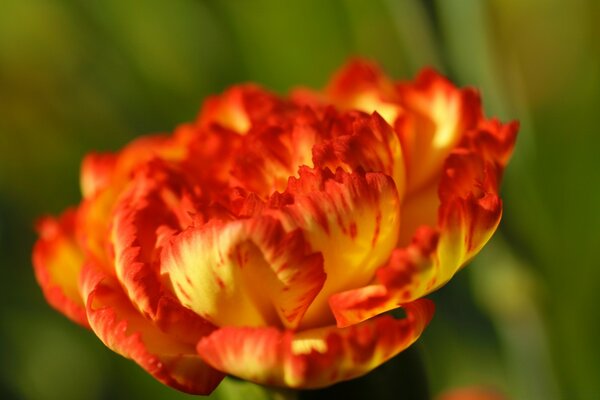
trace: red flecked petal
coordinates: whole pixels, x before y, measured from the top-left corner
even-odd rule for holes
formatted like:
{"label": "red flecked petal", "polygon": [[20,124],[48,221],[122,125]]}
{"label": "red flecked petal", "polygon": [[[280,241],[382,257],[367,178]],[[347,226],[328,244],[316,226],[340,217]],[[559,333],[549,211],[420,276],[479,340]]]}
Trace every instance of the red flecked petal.
{"label": "red flecked petal", "polygon": [[89,153],[83,160],[81,168],[80,181],[81,190],[84,198],[88,198],[91,197],[108,186],[111,182],[117,162],[117,158],[116,154],[108,153],[101,154],[97,153]]}
{"label": "red flecked petal", "polygon": [[78,288],[79,275],[83,264],[83,255],[75,240],[74,229],[76,209],[68,209],[58,218],[46,217],[41,219],[37,225],[37,230],[40,237],[33,248],[33,263],[36,278],[49,304],[75,322],[86,327],[89,326],[85,312],[84,303]]}
{"label": "red flecked petal", "polygon": [[194,221],[202,217],[194,200],[193,187],[188,187],[185,177],[168,168],[163,162],[155,161],[140,169],[134,179],[120,198],[115,208],[112,226],[112,242],[114,249],[114,261],[116,274],[130,300],[143,315],[150,319],[164,331],[190,343],[194,343],[207,332],[213,329],[212,325],[179,303],[172,292],[167,282],[163,282],[160,275],[160,254],[163,244],[177,231],[192,225]]}
{"label": "red flecked petal", "polygon": [[315,167],[335,170],[340,167],[349,172],[361,169],[368,172],[381,172],[393,178],[400,198],[403,196],[406,177],[402,149],[398,137],[391,126],[377,113],[370,115],[357,112],[348,112],[339,114],[330,110],[324,117],[324,136],[312,149],[313,159]]}
{"label": "red flecked petal", "polygon": [[309,250],[301,233],[297,230],[286,232],[278,221],[270,217],[258,217],[249,219],[226,222],[214,220],[204,226],[189,229],[174,237],[170,245],[165,248],[162,259],[163,272],[167,274],[181,303],[216,325],[251,326],[271,325],[295,328],[316,295],[320,291],[325,279],[322,257]]}
{"label": "red flecked petal", "polygon": [[310,170],[305,168],[300,170],[300,179],[291,178],[287,189],[284,193],[271,199],[271,209],[264,211],[281,220],[286,230],[301,229],[311,248],[323,254],[325,271],[327,279],[323,288],[309,308],[302,323],[303,328],[330,324],[333,320],[327,301],[330,295],[346,288],[359,287],[368,283],[372,278],[375,270],[386,261],[397,240],[399,221],[399,200],[393,180],[382,173],[365,173],[360,171],[350,174],[340,169],[334,174],[328,170]]}
{"label": "red flecked petal", "polygon": [[398,94],[393,83],[381,70],[376,64],[363,60],[357,59],[350,62],[334,75],[324,91],[329,101],[343,109],[356,109],[370,114],[377,111],[389,124],[393,124],[401,110]]}
{"label": "red flecked petal", "polygon": [[480,250],[491,237],[498,225],[502,214],[502,205],[498,192],[503,163],[512,147],[509,142],[515,138],[514,133],[515,126],[511,123],[506,129],[494,123],[496,141],[487,140],[492,134],[484,129],[480,131],[481,139],[474,135],[465,142],[467,147],[456,148],[445,161],[442,177],[438,188],[440,204],[436,227],[424,227],[418,230],[409,246],[395,250],[388,263],[377,271],[377,280],[370,286],[334,294],[329,301],[339,326],[344,326],[362,321],[425,295],[443,285]]}
{"label": "red flecked petal", "polygon": [[218,96],[211,96],[204,102],[201,112],[198,117],[198,124],[204,128],[211,128],[218,126],[225,128],[240,135],[245,135],[256,121],[263,121],[273,116],[277,116],[283,106],[284,102],[273,94],[253,84],[233,86],[223,94]]}
{"label": "red flecked petal", "polygon": [[435,262],[435,254],[439,239],[437,232],[429,228],[423,227],[415,235],[411,244],[404,248],[395,249],[387,264],[378,270],[376,283],[357,289],[334,294],[329,301],[337,322],[338,327],[344,327],[359,323],[380,314],[396,308],[431,291],[435,282],[434,278],[438,272]]}
{"label": "red flecked petal", "polygon": [[466,131],[475,127],[482,116],[479,94],[472,89],[458,89],[448,80],[430,69],[424,69],[419,75],[414,83],[402,83],[397,86],[404,112],[396,122],[395,128],[401,139],[407,165],[408,193],[415,192],[438,178],[445,159],[454,147],[458,145]]}
{"label": "red flecked petal", "polygon": [[[89,180],[96,183],[86,183],[83,188],[89,196],[83,200],[79,208],[76,225],[76,234],[77,240],[84,253],[86,260],[101,266],[110,274],[113,270],[111,248],[109,244],[111,215],[115,204],[118,197],[130,178],[133,171],[139,166],[156,158],[182,160],[187,154],[186,149],[170,137],[162,135],[147,135],[139,138],[128,145],[122,151],[115,155],[114,166],[99,172],[90,172],[90,170],[98,170],[102,168],[84,166],[81,179],[85,182]],[[110,181],[109,184],[98,185],[103,180]],[[97,175],[97,178],[89,178],[89,175]],[[109,155],[103,156],[109,160]]]}
{"label": "red flecked petal", "polygon": [[285,112],[262,121],[254,126],[243,139],[239,150],[235,156],[235,162],[230,174],[232,183],[251,191],[265,198],[275,191],[284,190],[290,176],[297,176],[299,166],[307,166],[312,167],[312,147],[321,137],[321,122],[313,111],[309,109],[299,109],[289,108]]}
{"label": "red flecked petal", "polygon": [[486,160],[497,163],[500,167],[505,167],[513,151],[519,126],[519,123],[515,121],[505,124],[502,123],[496,119],[490,119],[488,120],[480,120],[477,128],[467,132],[463,140],[461,147],[469,148],[481,155]]}
{"label": "red flecked petal", "polygon": [[87,264],[82,273],[82,293],[87,300],[86,309],[91,327],[105,345],[124,357],[132,359],[158,380],[165,384],[182,391],[194,394],[210,394],[225,375],[210,367],[198,357],[192,345],[182,342],[158,329],[152,322],[142,317],[132,305],[117,281],[92,264]]}
{"label": "red flecked petal", "polygon": [[430,320],[434,310],[433,303],[428,300],[422,299],[405,306],[406,318],[397,320],[390,316],[382,316],[351,327],[341,329],[331,326],[295,332],[291,331],[282,331],[272,327],[259,328],[237,327],[223,327],[201,340],[197,347],[198,352],[207,363],[219,370],[261,384],[299,388],[318,388],[360,376],[370,371],[408,347],[418,338]]}

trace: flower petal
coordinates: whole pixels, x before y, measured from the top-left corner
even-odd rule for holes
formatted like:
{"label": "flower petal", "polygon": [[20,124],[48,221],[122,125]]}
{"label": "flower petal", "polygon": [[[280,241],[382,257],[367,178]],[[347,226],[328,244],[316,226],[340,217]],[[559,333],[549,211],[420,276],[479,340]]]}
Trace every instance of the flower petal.
{"label": "flower petal", "polygon": [[271,200],[282,204],[272,204],[272,209],[268,211],[282,221],[286,230],[301,229],[312,250],[320,252],[324,259],[324,266],[327,279],[323,288],[309,308],[302,323],[302,328],[327,325],[334,321],[327,302],[330,295],[346,288],[359,287],[368,283],[372,278],[375,270],[386,261],[395,245],[398,237],[399,217],[399,200],[393,180],[382,173],[365,173],[360,170],[350,174],[339,168],[335,175],[329,170],[312,170],[302,167],[299,179],[291,178],[286,193]]}
{"label": "flower petal", "polygon": [[376,112],[371,115],[367,115],[361,112],[347,112],[339,114],[330,109],[325,115],[322,130],[326,132],[321,139],[312,149],[313,159],[316,167],[334,170],[340,167],[349,172],[357,170],[361,168],[367,172],[381,172],[393,178],[400,199],[403,195],[406,177],[402,149],[399,139],[391,126]]}
{"label": "flower petal", "polygon": [[377,271],[377,283],[372,284],[361,288],[342,292],[332,295],[329,301],[337,322],[337,327],[344,327],[359,323],[375,316],[396,308],[431,291],[437,273],[437,269],[435,253],[438,245],[439,237],[438,233],[431,228],[423,227],[415,235],[411,244],[405,248],[395,249],[392,254],[387,264]]}
{"label": "flower petal", "polygon": [[110,153],[89,153],[84,159],[81,166],[80,183],[82,193],[84,198],[88,198],[91,197],[104,188],[109,185],[114,173],[118,158],[116,154]]}
{"label": "flower petal", "polygon": [[[433,228],[425,226],[417,231],[411,244],[405,248],[396,249],[388,263],[377,271],[377,282],[371,286],[339,293],[331,297],[330,304],[339,326],[345,326],[362,321],[432,292],[444,284],[482,248],[492,235],[499,223],[502,211],[502,205],[498,195],[498,183],[502,170],[502,160],[505,156],[503,151],[495,153],[491,150],[502,148],[491,146],[487,152],[466,148],[457,148],[446,160],[439,188],[440,206],[438,212],[437,228]],[[514,139],[514,128],[505,129],[504,134]],[[476,140],[469,143],[485,143]]]}
{"label": "flower petal", "polygon": [[167,283],[163,282],[160,275],[160,254],[163,245],[173,233],[192,225],[199,212],[193,196],[193,188],[187,186],[185,176],[169,169],[164,163],[157,160],[137,170],[136,175],[117,203],[112,224],[112,242],[114,250],[114,262],[116,275],[134,306],[145,316],[150,319],[164,331],[190,343],[194,343],[209,330],[213,329],[212,325],[179,303]]}
{"label": "flower petal", "polygon": [[216,325],[249,326],[273,325],[295,328],[325,281],[320,254],[310,253],[301,233],[297,230],[286,232],[278,221],[270,217],[258,217],[228,222],[213,220],[204,226],[189,229],[174,237],[170,245],[165,248],[162,259],[162,271],[167,274],[181,303]]}
{"label": "flower petal", "polygon": [[445,159],[454,147],[461,141],[464,132],[476,126],[481,116],[481,107],[478,93],[472,89],[458,89],[448,80],[430,69],[425,69],[420,73],[415,82],[399,84],[397,88],[400,96],[404,112],[396,122],[395,128],[401,139],[407,165],[408,193],[418,190],[438,177]]}
{"label": "flower petal", "polygon": [[198,124],[203,128],[212,128],[219,126],[234,132],[240,135],[245,135],[256,121],[263,121],[272,116],[279,114],[284,102],[272,94],[256,85],[248,84],[233,87],[220,96],[210,96],[203,104],[201,113],[198,117]]}
{"label": "flower petal", "polygon": [[296,109],[290,108],[276,117],[272,116],[260,121],[256,121],[253,127],[243,139],[242,144],[235,158],[235,163],[231,171],[233,184],[237,185],[253,192],[265,198],[275,191],[285,190],[289,176],[296,176],[299,167],[304,165],[312,168],[312,148],[321,135],[320,128],[320,122],[315,112],[309,109]]}
{"label": "flower petal", "polygon": [[334,75],[325,90],[326,98],[341,109],[356,109],[370,114],[376,111],[392,126],[401,109],[398,101],[399,97],[392,83],[376,64],[358,59],[349,63]]}
{"label": "flower petal", "polygon": [[195,353],[193,346],[179,341],[175,338],[162,332],[150,321],[137,312],[121,289],[119,283],[92,264],[87,264],[82,273],[82,292],[87,301],[86,307],[88,319],[93,330],[106,346],[125,357],[133,360],[158,380],[165,384],[182,391],[195,394],[209,394],[225,376],[206,364]]}
{"label": "flower petal", "polygon": [[76,209],[68,209],[58,218],[46,217],[41,219],[37,224],[37,230],[40,237],[34,246],[33,255],[33,263],[36,278],[49,304],[75,322],[86,327],[89,326],[85,312],[84,303],[78,288],[78,281],[83,262],[83,255],[75,240],[74,233],[74,228],[76,213]]}
{"label": "flower petal", "polygon": [[81,176],[82,188],[86,196],[80,205],[77,217],[76,230],[77,240],[84,253],[86,259],[105,268],[110,273],[113,269],[110,257],[110,244],[108,240],[110,233],[110,218],[113,208],[118,197],[130,178],[131,173],[139,166],[156,158],[182,160],[188,152],[177,141],[163,135],[147,135],[134,141],[113,157],[109,154],[90,159],[84,162]]}
{"label": "flower petal", "polygon": [[219,329],[201,340],[198,344],[197,349],[202,358],[214,368],[241,378],[262,384],[298,388],[317,388],[360,376],[370,371],[408,347],[419,337],[433,314],[433,303],[425,298],[405,306],[406,318],[397,320],[390,316],[382,316],[355,326],[341,329],[331,326],[296,332],[287,330],[282,331],[272,327],[259,328],[237,327],[226,327]]}

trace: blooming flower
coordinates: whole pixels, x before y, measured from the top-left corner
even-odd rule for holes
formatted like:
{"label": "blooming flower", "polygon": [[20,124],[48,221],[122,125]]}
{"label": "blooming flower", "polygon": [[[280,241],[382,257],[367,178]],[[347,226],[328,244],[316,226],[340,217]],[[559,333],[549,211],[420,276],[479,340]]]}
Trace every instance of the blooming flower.
{"label": "blooming flower", "polygon": [[[300,388],[320,387],[365,374],[415,342],[432,317],[433,304],[423,297],[447,282],[490,238],[502,217],[498,185],[515,140],[517,125],[484,118],[477,91],[458,88],[432,70],[423,70],[414,82],[393,82],[369,62],[356,60],[337,73],[321,93],[299,88],[285,99],[251,84],[234,87],[206,101],[196,121],[178,127],[173,134],[142,137],[115,154],[90,154],[84,160],[81,173],[82,203],[56,218],[46,217],[37,224],[40,237],[32,253],[36,276],[49,303],[74,321],[92,330],[111,350],[132,359],[161,382],[189,393],[210,394],[226,373],[263,384]],[[401,307],[406,317],[396,318],[386,312]]]}

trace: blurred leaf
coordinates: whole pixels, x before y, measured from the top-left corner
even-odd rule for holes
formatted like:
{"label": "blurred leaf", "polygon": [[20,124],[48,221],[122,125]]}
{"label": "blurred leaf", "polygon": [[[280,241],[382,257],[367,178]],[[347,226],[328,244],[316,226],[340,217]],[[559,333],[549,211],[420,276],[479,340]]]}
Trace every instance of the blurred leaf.
{"label": "blurred leaf", "polygon": [[230,1],[215,3],[214,7],[228,22],[234,34],[241,56],[236,62],[247,74],[241,79],[259,82],[272,90],[285,91],[295,85],[320,86],[324,84],[324,77],[343,63],[350,52],[350,37],[344,10],[337,1],[324,2],[319,0],[287,1],[258,0],[251,2]]}

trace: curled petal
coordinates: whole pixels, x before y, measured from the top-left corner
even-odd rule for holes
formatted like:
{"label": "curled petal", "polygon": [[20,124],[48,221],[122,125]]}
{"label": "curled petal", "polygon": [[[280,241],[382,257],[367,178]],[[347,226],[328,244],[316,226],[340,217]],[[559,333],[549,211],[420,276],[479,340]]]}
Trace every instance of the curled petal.
{"label": "curled petal", "polygon": [[441,231],[439,261],[440,265],[448,267],[442,269],[442,275],[438,286],[451,278],[455,271],[479,251],[490,238],[499,224],[502,212],[502,203],[497,194],[499,174],[494,165],[484,162],[477,153],[455,153],[448,158],[445,178],[440,185],[440,194],[441,204],[439,212],[439,226]]}
{"label": "curled petal", "polygon": [[425,69],[418,76],[415,83],[407,83],[398,85],[402,105],[405,111],[396,122],[395,127],[401,139],[407,165],[408,177],[408,193],[418,190],[438,177],[445,159],[451,151],[461,140],[464,132],[476,126],[481,116],[481,105],[478,93],[472,89],[458,89],[445,78],[430,69]]}
{"label": "curled petal", "polygon": [[394,123],[401,109],[398,101],[399,97],[392,82],[380,69],[376,64],[362,60],[354,60],[346,65],[343,69],[336,73],[325,90],[326,98],[342,109],[356,109],[370,114],[376,111],[390,124]]}
{"label": "curled petal", "polygon": [[372,284],[358,289],[346,291],[332,295],[329,301],[332,310],[335,316],[338,327],[346,327],[366,320],[380,314],[396,308],[432,290],[437,271],[435,260],[435,254],[440,236],[434,230],[424,227],[416,233],[411,244],[405,248],[395,249],[392,254],[387,264],[377,271],[377,283]]}
{"label": "curled petal", "polygon": [[519,122],[515,121],[505,124],[503,124],[496,119],[480,120],[477,128],[467,132],[463,140],[462,146],[473,150],[477,153],[482,155],[485,160],[494,162],[500,166],[505,167],[513,151],[519,126]]}
{"label": "curled petal", "polygon": [[116,274],[131,302],[143,315],[150,319],[165,332],[194,344],[200,337],[213,328],[211,324],[179,303],[167,284],[163,282],[160,276],[160,254],[163,244],[177,231],[191,225],[195,218],[200,218],[192,193],[186,192],[187,188],[185,178],[168,169],[161,163],[157,161],[148,165],[137,173],[135,178],[120,198],[115,208],[112,226],[112,242],[114,250],[114,262]]}
{"label": "curled petal", "polygon": [[58,218],[46,217],[41,219],[37,225],[37,230],[40,237],[36,243],[33,252],[33,263],[36,278],[49,304],[78,324],[88,327],[88,322],[85,312],[84,303],[78,288],[79,275],[84,261],[82,253],[75,240],[74,233],[74,228],[76,213],[75,209],[68,209]]}
{"label": "curled petal", "polygon": [[204,128],[211,128],[219,126],[241,135],[247,134],[249,130],[255,122],[265,120],[280,113],[285,104],[274,95],[255,85],[249,84],[232,87],[222,95],[209,97],[203,104],[201,113],[198,117],[198,124]]}
{"label": "curled petal", "polygon": [[323,129],[329,137],[324,138],[312,148],[313,159],[316,167],[334,170],[340,167],[349,172],[362,169],[368,172],[381,172],[393,178],[400,199],[403,195],[406,177],[402,149],[398,137],[390,125],[376,112],[371,115],[356,112],[336,113],[330,111],[324,119],[327,127]]}
{"label": "curled petal", "polygon": [[225,327],[217,330],[199,342],[197,349],[203,360],[218,370],[262,384],[300,388],[317,388],[360,376],[370,371],[408,347],[418,338],[430,320],[434,310],[433,303],[425,298],[405,306],[406,318],[397,320],[390,316],[382,316],[351,327],[341,329],[331,326],[295,332],[287,330],[282,331],[272,327],[259,328],[237,327]]}
{"label": "curled petal", "polygon": [[242,147],[242,137],[234,132],[217,126],[210,129],[199,128],[191,124],[182,124],[174,131],[174,142],[186,150],[185,157],[181,160],[165,157],[161,159],[168,161],[175,161],[180,165],[181,169],[194,176],[198,182],[207,187],[211,187],[216,194],[222,187],[227,187],[235,156]]}
{"label": "curled petal", "polygon": [[236,184],[246,189],[254,192],[266,198],[275,191],[285,190],[289,176],[296,176],[300,166],[313,166],[312,151],[313,145],[321,138],[320,123],[316,114],[311,109],[290,109],[285,118],[268,119],[255,126],[243,140],[239,150],[235,157],[235,163],[231,171]]}
{"label": "curled petal", "polygon": [[195,394],[209,394],[225,376],[206,364],[195,353],[193,346],[179,341],[175,338],[162,332],[151,322],[138,313],[120,287],[119,283],[92,264],[86,264],[82,273],[81,285],[83,295],[87,299],[86,308],[90,326],[106,346],[125,357],[132,359],[158,380],[165,384],[182,391]]}
{"label": "curled petal", "polygon": [[226,222],[214,220],[203,226],[189,229],[174,237],[163,253],[162,262],[163,273],[167,274],[181,303],[216,325],[249,326],[272,325],[293,328],[297,327],[306,310],[322,287],[325,280],[322,256],[309,250],[300,231],[296,230],[286,232],[278,221],[270,217],[259,217],[249,219]]}
{"label": "curled petal", "polygon": [[133,171],[138,167],[156,158],[171,160],[183,160],[187,154],[186,149],[170,137],[162,135],[148,135],[135,140],[116,155],[105,155],[92,157],[85,162],[81,178],[84,195],[89,196],[84,199],[79,208],[76,225],[76,234],[77,240],[84,253],[86,259],[104,268],[109,273],[114,270],[112,266],[111,247],[108,239],[110,235],[110,217],[117,199],[129,180]]}
{"label": "curled petal", "polygon": [[82,193],[84,198],[88,198],[91,197],[104,188],[109,185],[113,175],[118,158],[116,154],[108,153],[89,153],[84,159],[81,166],[80,183]]}
{"label": "curled petal", "polygon": [[485,161],[480,154],[464,149],[459,149],[454,151],[445,163],[444,172],[439,188],[439,195],[441,203],[438,213],[437,228],[424,227],[418,230],[409,246],[396,249],[386,265],[377,270],[377,282],[369,286],[336,294],[331,297],[330,304],[339,326],[345,326],[359,322],[426,295],[446,283],[489,239],[497,227],[502,213],[502,205],[497,193],[499,171],[497,165]]}
{"label": "curled petal", "polygon": [[334,174],[327,169],[313,171],[306,168],[300,170],[300,179],[290,179],[288,189],[279,197],[272,199],[272,208],[270,212],[283,222],[286,231],[300,228],[311,248],[323,254],[325,271],[327,279],[323,288],[309,308],[301,327],[323,326],[333,321],[327,300],[330,295],[346,288],[359,287],[368,283],[372,278],[375,270],[386,261],[396,243],[399,224],[399,200],[393,180],[382,173],[365,173],[360,171],[350,174],[340,169]]}

